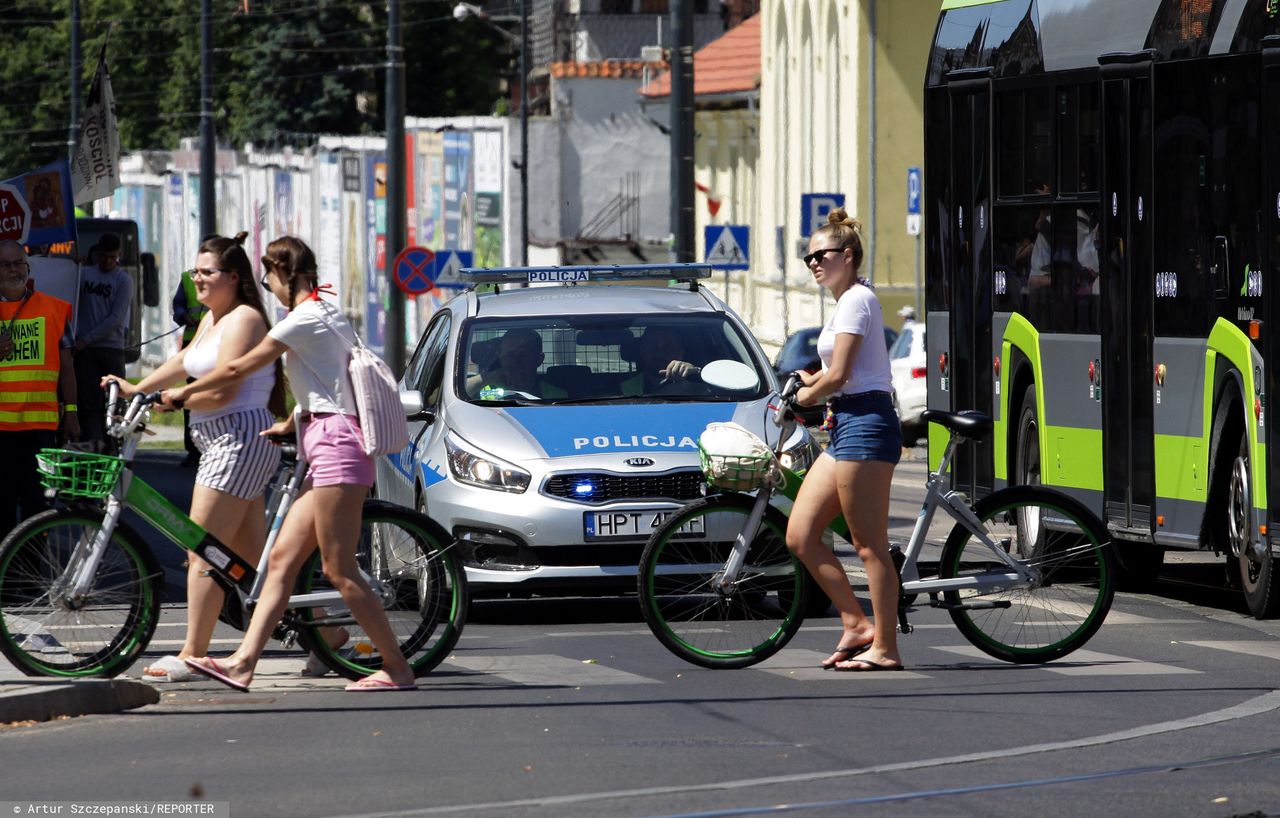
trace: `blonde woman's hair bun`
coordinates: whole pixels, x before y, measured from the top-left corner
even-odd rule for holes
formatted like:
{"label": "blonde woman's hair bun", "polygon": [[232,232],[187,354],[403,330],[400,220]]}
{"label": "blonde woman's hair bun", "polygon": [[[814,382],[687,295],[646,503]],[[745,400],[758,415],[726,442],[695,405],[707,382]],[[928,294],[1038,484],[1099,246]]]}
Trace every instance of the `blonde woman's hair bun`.
{"label": "blonde woman's hair bun", "polygon": [[850,217],[844,208],[836,208],[828,212],[827,218],[828,224],[848,227],[860,233],[861,231],[861,225],[858,220]]}

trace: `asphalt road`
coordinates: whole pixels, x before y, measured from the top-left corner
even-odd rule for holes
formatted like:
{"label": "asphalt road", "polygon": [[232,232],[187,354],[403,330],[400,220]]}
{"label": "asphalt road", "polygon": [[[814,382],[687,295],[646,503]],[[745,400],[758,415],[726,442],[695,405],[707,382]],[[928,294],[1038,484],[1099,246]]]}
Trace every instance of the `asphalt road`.
{"label": "asphalt road", "polygon": [[[478,601],[455,653],[412,694],[345,694],[339,678],[303,679],[301,654],[274,650],[248,695],[202,681],[163,687],[160,703],[131,711],[1,730],[6,799],[226,801],[235,816],[491,815],[594,816],[797,813],[807,815],[1102,815],[1221,816],[1280,813],[1280,638],[1280,623],[1252,621],[1231,594],[1215,589],[1218,563],[1192,557],[1175,561],[1154,594],[1120,593],[1106,625],[1086,648],[1047,666],[1011,666],[988,659],[965,643],[943,612],[921,608],[913,617],[917,632],[901,638],[907,672],[877,675],[824,672],[816,667],[839,636],[835,617],[811,619],[787,649],[761,665],[738,671],[710,671],[688,665],[666,652],[646,630],[633,599]],[[900,469],[893,514],[898,529],[913,521],[924,467],[908,462]],[[180,645],[185,610],[171,607],[150,649],[152,658]],[[239,635],[220,628],[213,653],[229,651]]]}

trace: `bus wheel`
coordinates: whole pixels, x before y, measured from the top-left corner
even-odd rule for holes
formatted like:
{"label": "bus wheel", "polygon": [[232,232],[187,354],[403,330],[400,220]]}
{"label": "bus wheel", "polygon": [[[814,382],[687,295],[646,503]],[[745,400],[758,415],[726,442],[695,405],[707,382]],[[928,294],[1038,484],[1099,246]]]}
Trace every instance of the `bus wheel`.
{"label": "bus wheel", "polygon": [[1010,482],[1019,485],[1039,485],[1041,481],[1041,471],[1035,384],[1031,382],[1025,390],[1017,416],[1015,447],[1014,473]]}
{"label": "bus wheel", "polygon": [[1247,434],[1242,433],[1237,455],[1231,465],[1228,483],[1226,519],[1228,540],[1231,555],[1237,560],[1241,587],[1250,611],[1258,619],[1273,618],[1280,610],[1280,593],[1275,592],[1277,581],[1275,563],[1265,542],[1255,542],[1254,535],[1250,462]]}

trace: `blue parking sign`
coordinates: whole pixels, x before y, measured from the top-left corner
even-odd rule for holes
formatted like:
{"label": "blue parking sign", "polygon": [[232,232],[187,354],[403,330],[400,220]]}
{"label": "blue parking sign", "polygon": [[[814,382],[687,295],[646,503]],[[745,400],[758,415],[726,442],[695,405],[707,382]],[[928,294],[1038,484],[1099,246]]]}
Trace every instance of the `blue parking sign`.
{"label": "blue parking sign", "polygon": [[922,187],[921,182],[921,171],[919,167],[909,167],[907,179],[907,215],[920,215],[920,205],[921,191]]}
{"label": "blue parking sign", "polygon": [[844,193],[810,193],[801,195],[801,237],[809,237],[819,228],[826,224],[828,214],[833,210],[844,207],[845,199]]}

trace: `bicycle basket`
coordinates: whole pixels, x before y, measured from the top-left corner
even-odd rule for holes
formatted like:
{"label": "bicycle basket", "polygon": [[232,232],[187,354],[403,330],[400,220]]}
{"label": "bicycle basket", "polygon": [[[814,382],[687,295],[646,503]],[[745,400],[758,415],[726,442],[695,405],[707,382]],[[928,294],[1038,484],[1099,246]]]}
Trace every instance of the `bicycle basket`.
{"label": "bicycle basket", "polygon": [[702,471],[708,483],[720,489],[735,491],[751,491],[761,488],[773,479],[776,469],[774,455],[767,445],[759,438],[738,424],[730,423],[711,423],[697,441]]}
{"label": "bicycle basket", "polygon": [[40,450],[36,458],[41,481],[46,487],[63,495],[93,498],[100,498],[109,494],[113,488],[123,466],[123,460],[114,456],[63,449],[46,449]]}

